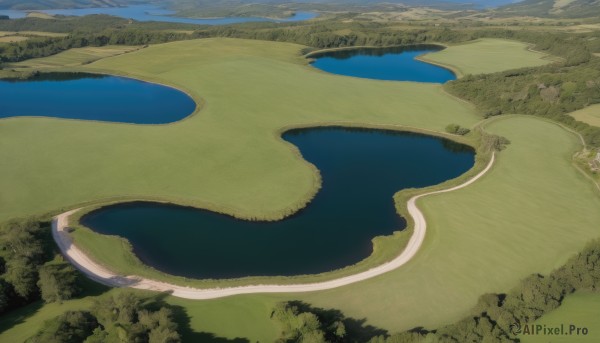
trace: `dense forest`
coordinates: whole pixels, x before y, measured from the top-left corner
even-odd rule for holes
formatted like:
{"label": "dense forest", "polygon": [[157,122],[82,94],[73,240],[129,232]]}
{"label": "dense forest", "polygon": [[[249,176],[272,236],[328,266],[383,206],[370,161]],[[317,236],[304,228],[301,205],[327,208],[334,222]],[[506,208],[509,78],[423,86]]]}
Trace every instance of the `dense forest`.
{"label": "dense forest", "polygon": [[481,297],[470,315],[455,323],[433,330],[418,328],[390,335],[384,330],[366,325],[361,321],[345,317],[340,311],[315,308],[305,303],[293,301],[277,304],[271,315],[272,320],[278,321],[282,328],[279,342],[304,342],[325,343],[348,342],[389,343],[449,342],[520,342],[511,327],[530,324],[550,311],[560,306],[566,296],[578,291],[597,292],[600,287],[600,241],[594,241],[565,264],[548,275],[533,274],[521,281],[519,285],[506,294],[486,294]]}

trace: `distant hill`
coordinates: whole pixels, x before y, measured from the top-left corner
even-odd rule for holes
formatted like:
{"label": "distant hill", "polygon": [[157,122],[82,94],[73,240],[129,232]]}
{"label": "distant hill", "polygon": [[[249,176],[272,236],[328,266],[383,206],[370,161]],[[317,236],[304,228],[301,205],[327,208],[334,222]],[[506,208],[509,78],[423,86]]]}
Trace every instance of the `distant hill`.
{"label": "distant hill", "polygon": [[[476,8],[493,8],[509,4],[511,4],[521,1],[519,0],[441,0],[441,1],[450,3],[467,5],[471,5]],[[429,1],[419,1],[423,3],[427,3]],[[418,0],[412,2],[419,2]]]}
{"label": "distant hill", "polygon": [[526,0],[519,3],[503,6],[493,11],[494,13],[506,16],[529,16],[540,17],[563,18],[578,18],[600,16],[600,0]]}
{"label": "distant hill", "polygon": [[303,4],[328,5],[343,7],[344,5],[359,6],[370,6],[388,4],[400,4],[412,7],[431,7],[443,9],[491,8],[515,2],[519,0],[0,0],[0,9],[26,10],[41,9],[81,8],[98,7],[112,7],[146,3],[173,8],[197,9],[214,8],[227,8],[247,6],[269,6]]}
{"label": "distant hill", "polygon": [[460,10],[489,8],[491,13],[497,16],[524,16],[566,18],[576,18],[600,16],[600,0],[526,0],[518,2],[520,0],[0,0],[0,9],[27,10],[59,9],[66,8],[113,7],[148,3],[167,7],[188,15],[210,14],[214,16],[245,15],[258,15],[271,13],[275,16],[286,14],[291,9],[312,10],[345,10],[349,11],[380,10],[386,6],[429,7],[445,10]]}
{"label": "distant hill", "polygon": [[133,1],[113,0],[0,0],[0,9],[26,10],[45,9],[79,8],[100,7],[112,7],[121,6],[126,3],[130,3]]}

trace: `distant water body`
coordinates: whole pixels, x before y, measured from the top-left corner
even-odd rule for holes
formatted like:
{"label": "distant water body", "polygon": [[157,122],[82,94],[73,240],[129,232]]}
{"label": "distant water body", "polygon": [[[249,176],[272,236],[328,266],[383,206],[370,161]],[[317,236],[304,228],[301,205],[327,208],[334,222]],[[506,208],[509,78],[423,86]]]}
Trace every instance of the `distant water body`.
{"label": "distant water body", "polygon": [[48,73],[32,79],[24,80],[0,80],[0,118],[27,116],[36,116],[142,124],[163,124],[178,121],[192,114],[196,107],[195,101],[185,93],[173,88],[128,78],[82,73]]}
{"label": "distant water body", "polygon": [[358,48],[329,51],[311,55],[310,58],[315,58],[311,65],[328,73],[364,78],[394,81],[407,81],[433,83],[443,83],[456,79],[456,75],[448,69],[418,60],[417,57],[425,54],[442,50],[443,47],[435,45],[415,45],[411,46],[380,48]]}
{"label": "distant water body", "polygon": [[[151,21],[167,22],[204,25],[223,25],[250,22],[289,22],[309,20],[318,16],[318,14],[313,12],[296,12],[295,15],[284,19],[276,19],[256,17],[237,17],[209,18],[203,19],[178,17],[174,16],[174,11],[151,5],[136,5],[138,6],[120,7],[96,8],[74,9],[38,10],[34,11],[54,15],[77,16],[82,16],[96,14],[102,14],[115,16],[144,22]],[[27,16],[27,11],[4,10],[0,10],[0,15],[7,15],[12,19],[23,18]]]}

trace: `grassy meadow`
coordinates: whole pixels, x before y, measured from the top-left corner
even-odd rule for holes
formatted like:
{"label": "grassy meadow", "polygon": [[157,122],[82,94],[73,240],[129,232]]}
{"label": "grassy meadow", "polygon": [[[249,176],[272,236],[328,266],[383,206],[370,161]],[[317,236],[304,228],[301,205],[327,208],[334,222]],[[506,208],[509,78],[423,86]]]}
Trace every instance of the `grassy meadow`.
{"label": "grassy meadow", "polygon": [[600,104],[595,104],[574,112],[570,113],[570,115],[579,121],[584,122],[590,125],[600,127]]}
{"label": "grassy meadow", "polygon": [[562,323],[567,331],[571,324],[580,328],[584,327],[588,329],[588,334],[555,336],[543,335],[521,335],[522,343],[545,343],[549,341],[556,343],[591,343],[600,341],[600,295],[596,293],[576,293],[566,298],[560,307],[544,316],[536,321],[534,325],[545,325],[548,327],[559,327]]}
{"label": "grassy meadow", "polygon": [[60,37],[65,36],[65,34],[48,32],[26,31],[15,32],[9,31],[0,31],[0,44],[5,44],[25,41],[32,37]]}
{"label": "grassy meadow", "polygon": [[400,126],[442,131],[450,122],[470,127],[479,120],[469,105],[446,95],[439,85],[372,81],[326,74],[310,67],[300,55],[301,46],[281,43],[220,39],[207,39],[159,45],[93,63],[77,69],[129,75],[176,86],[191,94],[200,105],[198,112],[183,121],[167,125],[133,125],[47,118],[9,118],[0,121],[0,157],[5,162],[0,171],[0,220],[36,213],[44,213],[84,203],[126,196],[159,198],[209,207],[246,217],[277,217],[303,206],[312,196],[318,186],[314,169],[278,137],[280,128],[326,122]]}
{"label": "grassy meadow", "polygon": [[450,67],[461,75],[491,73],[524,67],[531,67],[543,65],[552,62],[552,58],[545,54],[531,51],[525,43],[507,40],[485,38],[463,44],[450,46],[442,51],[422,56],[422,60]]}
{"label": "grassy meadow", "polygon": [[142,47],[136,46],[110,46],[75,48],[53,55],[47,57],[30,59],[22,62],[9,64],[12,68],[43,69],[47,68],[74,67],[84,65],[101,59],[126,53],[140,49]]}
{"label": "grassy meadow", "polygon": [[47,32],[39,31],[17,31],[19,32],[13,31],[0,31],[0,37],[3,36],[10,36],[19,35],[28,36],[49,37],[63,37],[68,35],[64,33]]}
{"label": "grassy meadow", "polygon": [[9,35],[5,35],[7,36],[0,36],[0,43],[12,43],[24,41],[30,38],[25,36]]}

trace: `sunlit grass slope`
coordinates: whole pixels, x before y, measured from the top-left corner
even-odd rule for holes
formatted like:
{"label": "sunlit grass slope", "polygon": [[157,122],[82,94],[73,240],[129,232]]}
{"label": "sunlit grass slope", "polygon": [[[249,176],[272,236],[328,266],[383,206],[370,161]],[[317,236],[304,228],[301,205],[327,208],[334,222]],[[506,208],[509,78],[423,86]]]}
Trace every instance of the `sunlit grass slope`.
{"label": "sunlit grass slope", "polygon": [[439,85],[372,81],[331,75],[312,69],[300,55],[301,46],[281,43],[225,39],[207,39],[163,44],[96,62],[79,69],[131,75],[180,87],[204,105],[202,110],[181,122],[159,126],[148,126],[37,118],[15,118],[0,120],[0,210],[0,220],[50,211],[84,202],[121,196],[154,197],[214,208],[244,216],[279,216],[303,205],[316,189],[315,171],[280,139],[278,130],[289,125],[305,125],[341,121],[365,124],[388,124],[442,131],[449,122],[471,127],[478,119],[469,106],[445,94]]}
{"label": "sunlit grass slope", "polygon": [[530,67],[543,65],[552,62],[551,58],[544,54],[528,50],[527,44],[521,42],[515,41],[496,39],[481,39],[463,44],[450,46],[444,50],[423,56],[422,59],[428,61],[451,67],[462,75],[473,74],[491,73],[525,67]]}
{"label": "sunlit grass slope", "polygon": [[595,126],[600,127],[600,104],[595,104],[597,105],[592,105],[580,110],[570,113],[576,120]]}
{"label": "sunlit grass slope", "polygon": [[573,331],[573,334],[567,335],[521,335],[522,343],[545,343],[550,341],[554,343],[591,343],[600,342],[600,294],[595,293],[577,293],[567,297],[559,308],[537,320],[534,324],[550,327],[559,327],[563,324],[565,332],[569,331],[571,325],[581,328],[587,328],[588,332],[585,336],[581,330],[577,336],[577,331]]}

